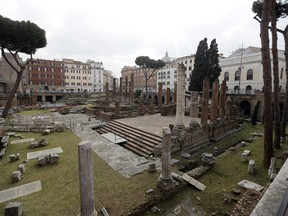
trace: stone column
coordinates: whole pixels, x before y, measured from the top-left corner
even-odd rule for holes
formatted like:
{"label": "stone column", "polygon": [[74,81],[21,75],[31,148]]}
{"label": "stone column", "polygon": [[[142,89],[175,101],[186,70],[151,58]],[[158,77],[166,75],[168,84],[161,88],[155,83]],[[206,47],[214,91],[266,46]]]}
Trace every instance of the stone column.
{"label": "stone column", "polygon": [[123,83],[123,81],[121,76],[120,78],[120,82],[119,91],[120,98],[122,98],[122,93],[123,89],[122,91],[123,85],[122,81]]}
{"label": "stone column", "polygon": [[149,106],[149,114],[154,114],[155,113],[154,109],[154,105],[153,101],[150,101]]}
{"label": "stone column", "polygon": [[177,95],[176,114],[176,128],[180,128],[180,129],[184,128],[184,124],[183,122],[185,111],[185,73],[186,67],[182,64],[178,64],[177,71]]}
{"label": "stone column", "polygon": [[81,211],[81,216],[97,216],[97,213],[94,207],[94,187],[93,166],[93,159],[91,143],[88,141],[83,141],[79,143],[78,148],[79,173],[79,180]]}
{"label": "stone column", "polygon": [[131,88],[130,91],[130,101],[134,102],[134,73],[131,73],[130,88]]}
{"label": "stone column", "polygon": [[170,94],[171,96],[170,92],[170,88],[167,88],[166,93],[166,105],[169,105],[170,103]]}
{"label": "stone column", "polygon": [[226,114],[225,108],[226,102],[226,82],[224,79],[222,82],[220,93],[220,108],[219,113],[220,111],[219,115],[222,117],[220,118],[224,118]]}
{"label": "stone column", "polygon": [[175,83],[174,86],[174,103],[176,103],[177,97],[177,83]]}
{"label": "stone column", "polygon": [[157,186],[164,191],[167,191],[173,188],[174,188],[174,184],[173,179],[171,175],[171,130],[168,128],[170,127],[164,127],[162,131],[162,153],[161,157],[162,165],[162,173],[159,178],[157,182]]}
{"label": "stone column", "polygon": [[116,96],[116,78],[113,78],[113,98],[117,97]]}
{"label": "stone column", "polygon": [[209,110],[208,109],[209,93],[209,78],[207,77],[205,77],[203,81],[203,87],[202,100],[201,117],[201,124],[203,125],[207,125],[208,123],[208,114]]}
{"label": "stone column", "polygon": [[218,103],[219,87],[219,81],[217,78],[213,83],[212,99],[211,106],[210,115],[210,119],[211,123],[215,124],[216,122],[216,121],[218,114]]}
{"label": "stone column", "polygon": [[119,101],[115,101],[115,116],[118,117],[119,117],[120,113],[120,105]]}
{"label": "stone column", "polygon": [[162,89],[162,83],[159,82],[158,85],[159,85],[158,90],[158,110],[160,110],[161,112],[162,108],[162,92],[163,94]]}
{"label": "stone column", "polygon": [[106,82],[106,101],[109,101],[109,84],[110,83]]}
{"label": "stone column", "polygon": [[127,99],[128,91],[128,76],[125,76],[125,99]]}
{"label": "stone column", "polygon": [[198,95],[199,95],[198,91],[192,91],[191,94],[191,100],[190,113],[190,117],[193,118],[198,118]]}

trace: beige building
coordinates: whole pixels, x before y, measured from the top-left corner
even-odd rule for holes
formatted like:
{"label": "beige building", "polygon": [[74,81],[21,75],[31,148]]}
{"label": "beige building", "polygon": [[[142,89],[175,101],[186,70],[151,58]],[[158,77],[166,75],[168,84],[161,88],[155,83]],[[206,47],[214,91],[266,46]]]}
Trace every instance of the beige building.
{"label": "beige building", "polygon": [[83,63],[79,61],[75,61],[72,59],[63,59],[64,68],[65,76],[65,90],[68,92],[93,92],[92,77],[91,68],[90,64],[86,63]]}
{"label": "beige building", "polygon": [[[219,63],[222,69],[219,81],[226,80],[227,88],[227,93],[238,93],[240,88],[240,94],[252,94],[256,91],[262,91],[264,83],[263,82],[263,76],[262,59],[261,48],[260,48],[250,46],[244,49],[241,48],[235,51],[228,57],[221,58]],[[285,67],[285,62],[284,51],[278,50],[279,68],[279,83],[281,92],[285,91],[286,80]],[[272,53],[270,53],[271,59],[271,66],[272,64]],[[271,79],[273,80],[273,74]],[[272,85],[273,87],[273,81]]]}

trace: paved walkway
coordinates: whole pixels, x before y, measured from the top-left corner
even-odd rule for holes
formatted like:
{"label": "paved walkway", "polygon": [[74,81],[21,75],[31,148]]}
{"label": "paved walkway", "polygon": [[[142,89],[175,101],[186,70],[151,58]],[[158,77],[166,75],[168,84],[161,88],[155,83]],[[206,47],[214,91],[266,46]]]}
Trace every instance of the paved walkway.
{"label": "paved walkway", "polygon": [[103,137],[95,131],[90,128],[101,124],[101,121],[92,118],[89,122],[87,115],[83,114],[73,114],[61,115],[57,113],[53,113],[51,114],[53,121],[60,121],[64,122],[69,127],[70,125],[72,130],[82,141],[87,140],[92,143],[92,147],[95,153],[100,157],[111,167],[116,171],[117,171],[123,176],[128,178],[136,174],[140,173],[149,168],[149,164],[147,159],[139,156],[117,144],[115,144],[107,139]]}

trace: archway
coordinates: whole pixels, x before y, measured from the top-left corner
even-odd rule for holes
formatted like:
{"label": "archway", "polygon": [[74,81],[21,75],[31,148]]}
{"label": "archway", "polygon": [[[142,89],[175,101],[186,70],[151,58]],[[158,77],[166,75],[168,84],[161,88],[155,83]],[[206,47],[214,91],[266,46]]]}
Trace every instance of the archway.
{"label": "archway", "polygon": [[246,94],[252,94],[252,86],[251,85],[247,85],[245,91]]}
{"label": "archway", "polygon": [[158,105],[158,96],[156,94],[154,97],[154,104]]}
{"label": "archway", "polygon": [[250,116],[251,112],[250,114],[251,110],[251,103],[249,101],[245,100],[244,100],[240,102],[239,107],[239,111],[242,115],[246,116]]}

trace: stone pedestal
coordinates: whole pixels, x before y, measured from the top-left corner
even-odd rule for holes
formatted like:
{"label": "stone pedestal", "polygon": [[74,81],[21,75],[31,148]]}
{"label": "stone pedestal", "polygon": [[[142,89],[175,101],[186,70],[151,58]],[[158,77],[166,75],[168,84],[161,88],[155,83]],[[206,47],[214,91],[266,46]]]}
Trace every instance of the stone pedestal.
{"label": "stone pedestal", "polygon": [[162,173],[159,178],[157,182],[157,186],[163,191],[166,192],[174,188],[175,186],[171,173],[171,131],[168,127],[164,127],[163,129],[162,148],[162,153],[161,157],[162,165]]}

